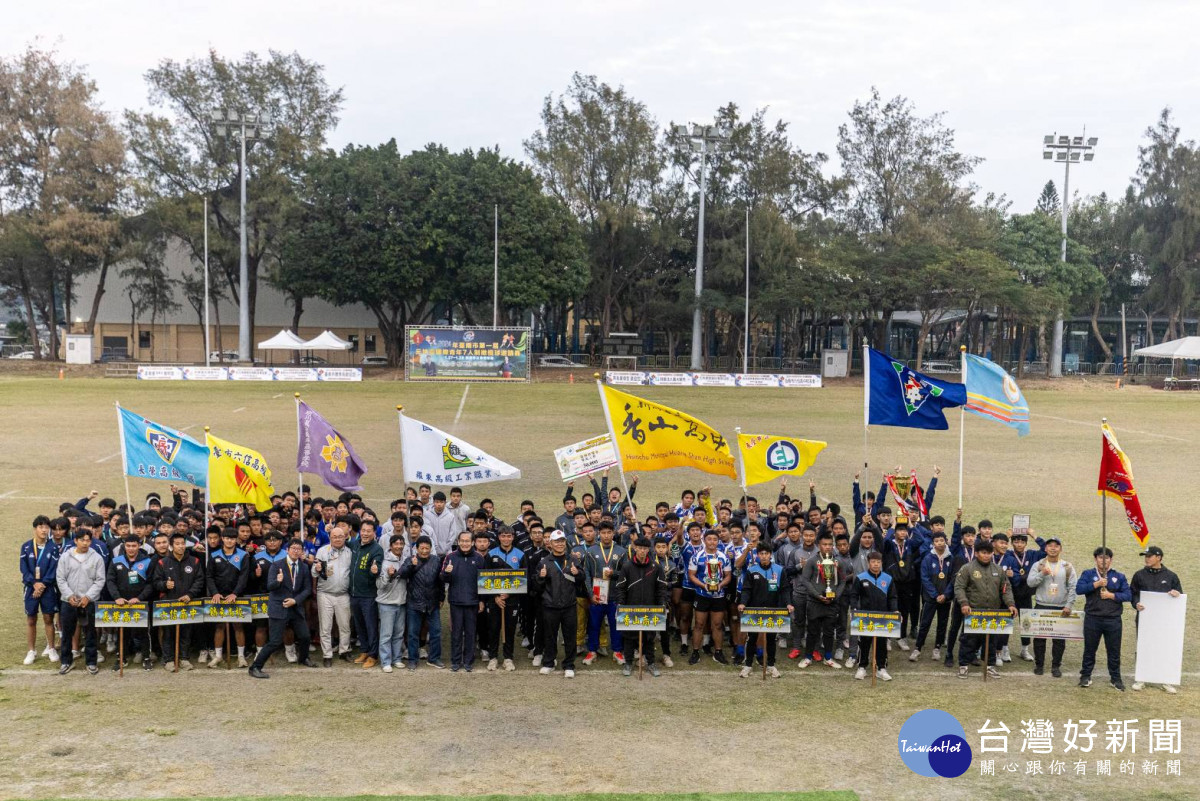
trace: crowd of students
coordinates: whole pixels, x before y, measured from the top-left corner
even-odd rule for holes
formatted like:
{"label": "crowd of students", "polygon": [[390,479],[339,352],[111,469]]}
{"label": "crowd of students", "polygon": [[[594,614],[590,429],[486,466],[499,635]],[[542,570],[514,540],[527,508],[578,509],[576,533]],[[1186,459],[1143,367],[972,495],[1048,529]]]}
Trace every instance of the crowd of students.
{"label": "crowd of students", "polygon": [[[1162,549],[1146,549],[1146,566],[1129,581],[1111,567],[1111,550],[1095,549],[1095,567],[1080,572],[1062,556],[1062,540],[996,531],[989,520],[966,526],[958,509],[949,534],[943,517],[929,514],[936,490],[936,473],[925,492],[895,511],[887,505],[887,481],[873,494],[852,483],[852,525],[835,502],[820,504],[811,481],[808,502],[788,496],[785,481],[770,511],[753,497],[714,501],[709,488],[684,491],[675,505],[659,500],[644,518],[635,510],[636,477],[626,498],[604,478],[577,499],[569,482],[560,513],[547,522],[528,499],[510,524],[500,519],[489,498],[470,507],[459,489],[410,488],[380,517],[354,493],[331,500],[284,492],[265,514],[228,505],[205,508],[202,498],[172,487],[167,503],[153,492],[137,512],[92,494],[61,506],[57,517],[38,516],[20,554],[30,665],[43,656],[68,674],[80,655],[92,674],[108,654],[119,670],[116,630],[95,627],[95,604],[267,598],[268,618],[230,625],[212,623],[124,629],[126,660],[149,670],[159,661],[168,671],[193,669],[192,657],[216,670],[234,662],[260,679],[272,654],[283,649],[287,661],[318,668],[309,651],[319,648],[324,668],[341,659],[366,669],[441,668],[472,673],[478,653],[487,670],[517,670],[517,641],[540,673],[574,677],[578,660],[590,668],[609,658],[628,676],[640,662],[653,677],[674,666],[673,652],[693,666],[705,657],[751,676],[755,663],[778,678],[778,657],[793,660],[798,668],[852,669],[863,680],[873,665],[881,680],[890,681],[888,654],[894,646],[916,663],[926,651],[965,678],[974,664],[997,676],[1016,648],[1039,676],[1046,670],[1046,640],[986,638],[962,626],[973,610],[1037,608],[1071,610],[1078,596],[1085,599],[1084,650],[1079,686],[1090,686],[1098,644],[1104,641],[1112,686],[1124,690],[1119,668],[1123,604],[1137,607],[1141,591],[1181,592],[1178,576],[1162,566]],[[616,625],[618,605],[666,607],[667,630],[631,636]],[[900,614],[900,639],[875,639],[847,629],[850,609]],[[788,610],[791,632],[762,636],[741,631],[739,612],[745,608]],[[479,572],[496,568],[523,573],[527,593],[480,594]],[[1051,639],[1049,672],[1061,678],[1065,641]],[[449,645],[443,633],[443,606],[448,607]],[[40,623],[46,646],[37,650]]]}

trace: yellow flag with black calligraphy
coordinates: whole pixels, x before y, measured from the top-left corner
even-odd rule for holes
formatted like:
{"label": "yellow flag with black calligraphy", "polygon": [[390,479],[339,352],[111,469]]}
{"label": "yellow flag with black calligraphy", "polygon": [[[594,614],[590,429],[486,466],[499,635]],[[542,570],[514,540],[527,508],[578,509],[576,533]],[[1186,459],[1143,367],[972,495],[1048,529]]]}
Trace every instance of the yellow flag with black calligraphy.
{"label": "yellow flag with black calligraphy", "polygon": [[269,510],[272,506],[271,498],[275,493],[271,480],[271,472],[264,457],[256,451],[218,438],[206,433],[206,444],[208,451],[208,503],[252,504],[259,511]]}
{"label": "yellow flag with black calligraphy", "polygon": [[678,467],[692,467],[707,473],[737,479],[737,471],[733,455],[726,439],[709,425],[679,410],[601,385],[601,398],[623,470],[650,471]]}

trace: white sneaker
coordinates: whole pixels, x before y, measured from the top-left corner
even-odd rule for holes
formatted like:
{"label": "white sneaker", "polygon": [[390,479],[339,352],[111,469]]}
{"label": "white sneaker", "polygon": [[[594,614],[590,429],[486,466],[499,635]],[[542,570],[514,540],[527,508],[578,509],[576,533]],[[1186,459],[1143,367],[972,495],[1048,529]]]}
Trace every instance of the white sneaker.
{"label": "white sneaker", "polygon": [[47,651],[45,652],[48,658],[51,663],[55,663],[60,661],[60,657],[58,651],[52,647],[48,647]]}
{"label": "white sneaker", "polygon": [[[854,657],[849,657],[845,662],[845,667],[849,668],[853,668],[857,663],[857,659]],[[833,666],[841,668],[841,665],[835,662]]]}
{"label": "white sneaker", "polygon": [[805,657],[800,660],[797,664],[797,668],[802,669],[807,668],[812,663],[811,658]]}
{"label": "white sneaker", "polygon": [[382,667],[382,672],[387,673],[393,673],[393,666],[390,664],[384,664]]}
{"label": "white sneaker", "polygon": [[115,638],[111,637],[106,638],[105,647],[105,652],[109,654],[114,653],[117,649],[117,644]]}
{"label": "white sneaker", "polygon": [[739,678],[747,678],[751,675],[752,669],[750,666],[744,666],[739,674]]}
{"label": "white sneaker", "polygon": [[186,671],[190,671],[194,669],[194,667],[190,661],[185,659],[181,659],[179,664],[180,670]]}
{"label": "white sneaker", "polygon": [[428,657],[427,648],[421,647],[419,650],[419,659],[427,659]]}
{"label": "white sneaker", "polygon": [[1012,662],[1009,650],[1009,646],[1005,645],[1001,650],[1001,652],[999,655],[999,659],[1004,662]]}
{"label": "white sneaker", "polygon": [[770,677],[775,678],[780,678],[781,674],[775,666],[769,666],[767,669],[767,673]]}
{"label": "white sneaker", "polygon": [[82,652],[78,650],[72,649],[73,662],[79,660],[82,654]]}
{"label": "white sneaker", "polygon": [[856,671],[854,677],[857,680],[864,680],[866,676],[866,671],[864,667],[859,667]]}
{"label": "white sneaker", "polygon": [[198,659],[199,664],[206,664],[209,660],[209,651],[205,649],[200,651]]}
{"label": "white sneaker", "polygon": [[843,647],[838,647],[834,653],[834,659],[839,660],[843,659],[844,655],[845,655]]}
{"label": "white sneaker", "polygon": [[575,670],[564,670],[564,677],[568,679],[573,679],[575,676]]}
{"label": "white sneaker", "polygon": [[36,660],[38,655],[36,650],[29,650],[23,662],[24,665],[32,665]]}
{"label": "white sneaker", "polygon": [[920,650],[914,649],[910,652],[909,659],[910,662],[918,662],[920,655]]}
{"label": "white sneaker", "polygon": [[782,649],[786,649],[788,644],[786,637],[780,636],[777,639],[777,644],[778,648]]}
{"label": "white sneaker", "polygon": [[498,660],[494,658],[488,661],[487,665],[487,669],[489,672],[493,672],[497,670],[498,664]]}
{"label": "white sneaker", "polygon": [[485,649],[481,649],[480,654],[482,660],[489,660],[489,652]]}
{"label": "white sneaker", "polygon": [[48,656],[51,650],[53,650],[52,646],[48,644],[41,653],[42,656]]}
{"label": "white sneaker", "polygon": [[892,649],[892,641],[891,639],[887,639],[885,640],[886,646],[886,650],[890,652]]}
{"label": "white sneaker", "polygon": [[521,646],[527,649],[531,647],[531,642],[527,636],[522,638]]}
{"label": "white sneaker", "polygon": [[98,652],[97,655],[97,664],[103,663],[105,661],[105,657],[103,653]]}
{"label": "white sneaker", "polygon": [[1142,691],[1145,687],[1145,682],[1136,682],[1131,685],[1131,689],[1134,691]]}
{"label": "white sneaker", "polygon": [[503,667],[506,672],[510,672],[515,671],[515,665],[511,659],[505,659],[503,663]]}
{"label": "white sneaker", "polygon": [[892,678],[886,669],[881,668],[878,669],[876,674],[879,679],[886,682],[892,680]]}
{"label": "white sneaker", "polygon": [[670,656],[663,656],[661,661],[664,667],[671,668],[674,666],[674,662]]}
{"label": "white sneaker", "polygon": [[900,650],[906,652],[910,650],[910,646],[906,638],[902,638],[898,640],[897,644]]}
{"label": "white sneaker", "polygon": [[1166,693],[1171,694],[1177,694],[1177,689],[1174,685],[1164,684],[1163,689]]}
{"label": "white sneaker", "polygon": [[553,668],[548,666],[544,666],[540,668],[539,673],[541,675],[548,675],[553,672]]}
{"label": "white sneaker", "polygon": [[243,655],[238,657],[237,662],[237,666],[240,668],[248,668],[248,663],[247,658]]}
{"label": "white sneaker", "polygon": [[209,662],[208,667],[210,669],[215,669],[223,667],[222,661],[220,657],[215,657]]}
{"label": "white sneaker", "polygon": [[[836,660],[825,660],[826,666],[832,669],[842,669],[843,665]],[[847,660],[847,667],[853,667],[853,664],[851,664],[851,660]]]}
{"label": "white sneaker", "polygon": [[176,666],[173,660],[169,660],[164,663],[164,669],[168,672],[172,673],[176,672]]}
{"label": "white sneaker", "polygon": [[940,647],[935,646],[932,653],[932,657],[933,661],[940,661],[942,657]]}
{"label": "white sneaker", "polygon": [[1001,667],[1004,661],[999,653],[997,654],[994,663],[994,667]]}
{"label": "white sneaker", "polygon": [[290,663],[297,663],[298,659],[296,646],[294,644],[285,646],[285,652],[286,660]]}
{"label": "white sneaker", "polygon": [[531,664],[535,667],[539,667],[542,665],[543,657],[540,653],[539,655],[534,656]]}
{"label": "white sneaker", "polygon": [[1033,656],[1028,646],[1023,646],[1020,653],[1020,658],[1025,661],[1033,661]]}

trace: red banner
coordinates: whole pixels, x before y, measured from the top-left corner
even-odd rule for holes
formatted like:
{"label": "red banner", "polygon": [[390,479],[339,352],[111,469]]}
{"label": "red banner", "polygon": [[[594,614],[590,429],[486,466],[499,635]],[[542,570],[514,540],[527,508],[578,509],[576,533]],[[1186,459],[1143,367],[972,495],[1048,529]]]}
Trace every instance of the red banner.
{"label": "red banner", "polygon": [[1098,484],[1098,493],[1106,495],[1122,502],[1131,531],[1141,546],[1145,547],[1149,537],[1149,532],[1133,482],[1132,469],[1128,458],[1121,449],[1111,428],[1105,422],[1102,426],[1103,443],[1101,463]]}

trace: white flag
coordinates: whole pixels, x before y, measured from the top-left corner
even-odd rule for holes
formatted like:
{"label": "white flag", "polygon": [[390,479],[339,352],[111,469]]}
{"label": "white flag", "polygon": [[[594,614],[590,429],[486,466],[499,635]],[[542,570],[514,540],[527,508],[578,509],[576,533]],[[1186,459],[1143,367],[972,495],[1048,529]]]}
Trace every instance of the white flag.
{"label": "white flag", "polygon": [[402,447],[403,477],[404,482],[424,482],[433,485],[462,486],[520,478],[520,470],[465,442],[418,420],[405,416],[400,413]]}

